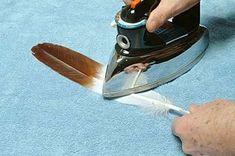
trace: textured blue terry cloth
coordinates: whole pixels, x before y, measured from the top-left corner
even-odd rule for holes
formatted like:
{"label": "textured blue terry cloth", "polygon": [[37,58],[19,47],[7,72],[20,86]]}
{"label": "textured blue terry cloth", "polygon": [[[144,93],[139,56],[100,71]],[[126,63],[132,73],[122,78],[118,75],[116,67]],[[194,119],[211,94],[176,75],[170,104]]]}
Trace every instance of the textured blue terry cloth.
{"label": "textured blue terry cloth", "polygon": [[[115,41],[116,30],[109,26],[115,14],[122,5],[122,1],[98,0],[87,1],[77,0],[33,0],[27,1],[1,0],[0,5],[0,156],[75,156],[118,155],[136,155],[179,156],[183,155],[180,141],[171,134],[171,123],[174,117],[172,115],[168,118],[147,116],[142,110],[134,107],[122,105],[117,102],[104,100],[100,95],[90,92],[73,82],[62,77],[34,59],[30,50],[32,46],[40,42],[48,42],[57,43],[79,51],[90,57],[103,63],[107,63]],[[202,5],[202,23],[208,27],[210,31],[211,42],[206,54],[203,58],[191,71],[172,82],[157,88],[156,91],[171,98],[178,105],[187,109],[191,103],[203,103],[219,98],[235,99],[235,17],[235,0],[203,0]]]}

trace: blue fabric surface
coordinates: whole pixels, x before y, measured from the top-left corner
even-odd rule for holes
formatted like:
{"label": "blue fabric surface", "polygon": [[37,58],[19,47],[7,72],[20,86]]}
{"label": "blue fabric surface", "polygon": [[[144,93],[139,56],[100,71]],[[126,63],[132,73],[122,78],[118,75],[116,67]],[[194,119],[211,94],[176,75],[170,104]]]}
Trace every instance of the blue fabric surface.
{"label": "blue fabric surface", "polygon": [[[141,109],[120,104],[114,101],[106,101],[100,95],[91,92],[73,82],[62,77],[34,59],[30,50],[32,46],[40,42],[46,42],[57,43],[81,52],[90,57],[102,63],[107,63],[115,41],[116,30],[110,27],[110,23],[122,4],[121,0],[117,1],[103,0],[82,1],[68,0],[34,0],[26,1],[4,0],[0,2],[0,105],[0,156],[69,156],[86,155],[90,156],[101,155],[140,155],[179,156],[183,155],[180,141],[171,134],[171,123],[174,117],[172,114],[169,118],[147,116]],[[206,0],[202,1],[201,22],[209,28],[211,40],[210,45],[204,57],[191,71],[172,82],[157,88],[156,91],[171,98],[178,105],[187,109],[191,103],[203,103],[219,98],[235,99],[235,18],[235,0]]]}

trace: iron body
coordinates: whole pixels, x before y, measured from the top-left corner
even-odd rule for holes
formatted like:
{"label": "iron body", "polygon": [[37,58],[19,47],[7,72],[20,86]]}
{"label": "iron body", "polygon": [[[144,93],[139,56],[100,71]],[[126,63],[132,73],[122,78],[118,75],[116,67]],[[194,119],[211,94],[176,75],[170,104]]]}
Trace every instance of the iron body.
{"label": "iron body", "polygon": [[202,57],[209,43],[209,34],[207,28],[199,24],[200,22],[200,3],[191,9],[177,16],[170,21],[167,22],[160,28],[153,33],[148,32],[145,26],[148,16],[152,9],[156,7],[159,3],[159,1],[151,0],[143,0],[134,9],[129,6],[123,7],[121,11],[117,13],[115,20],[116,20],[118,33],[116,38],[117,42],[108,64],[105,76],[105,81],[103,87],[103,97],[110,98],[118,97],[134,93],[146,91],[173,80],[191,69]]}

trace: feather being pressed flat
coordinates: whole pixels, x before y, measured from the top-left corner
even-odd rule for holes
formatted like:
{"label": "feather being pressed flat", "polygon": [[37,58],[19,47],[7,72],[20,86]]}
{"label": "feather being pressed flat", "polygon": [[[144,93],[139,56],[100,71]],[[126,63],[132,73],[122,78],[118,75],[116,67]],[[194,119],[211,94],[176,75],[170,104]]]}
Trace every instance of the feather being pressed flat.
{"label": "feather being pressed flat", "polygon": [[[45,64],[51,68],[55,71],[87,88],[88,88],[102,95],[102,89],[104,77],[105,66],[79,53],[65,47],[53,44],[47,43],[43,43],[45,44],[40,44],[32,48],[33,54],[37,59]],[[132,94],[128,96],[114,99],[121,103],[140,107],[155,114],[164,114],[170,111],[168,110],[173,110],[182,114],[187,114],[188,112],[178,107],[173,105],[167,98],[153,91],[148,91],[148,92],[136,94]],[[91,70],[94,69],[94,71]]]}

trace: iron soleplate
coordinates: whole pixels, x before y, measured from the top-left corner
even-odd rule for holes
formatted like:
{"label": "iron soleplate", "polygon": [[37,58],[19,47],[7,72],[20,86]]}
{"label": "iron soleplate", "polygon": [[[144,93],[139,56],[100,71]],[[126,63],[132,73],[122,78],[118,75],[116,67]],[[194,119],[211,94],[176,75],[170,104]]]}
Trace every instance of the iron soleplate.
{"label": "iron soleplate", "polygon": [[[143,71],[138,75],[138,72],[134,72],[128,73],[123,70],[116,72],[116,74],[112,75],[111,78],[105,80],[103,87],[103,96],[107,98],[113,98],[127,95],[131,94],[145,91],[154,88],[171,81],[182,75],[191,69],[194,65],[198,63],[203,56],[209,44],[209,33],[206,27],[200,26],[199,31],[203,31],[193,44],[186,42],[185,49],[181,50],[181,54],[166,61],[160,62],[158,61],[154,63],[150,62],[148,63],[150,64],[147,69]],[[114,50],[111,63],[116,63],[119,56],[117,56],[117,52]],[[106,76],[110,74],[109,65],[107,69]],[[132,83],[135,82],[135,84]]]}

